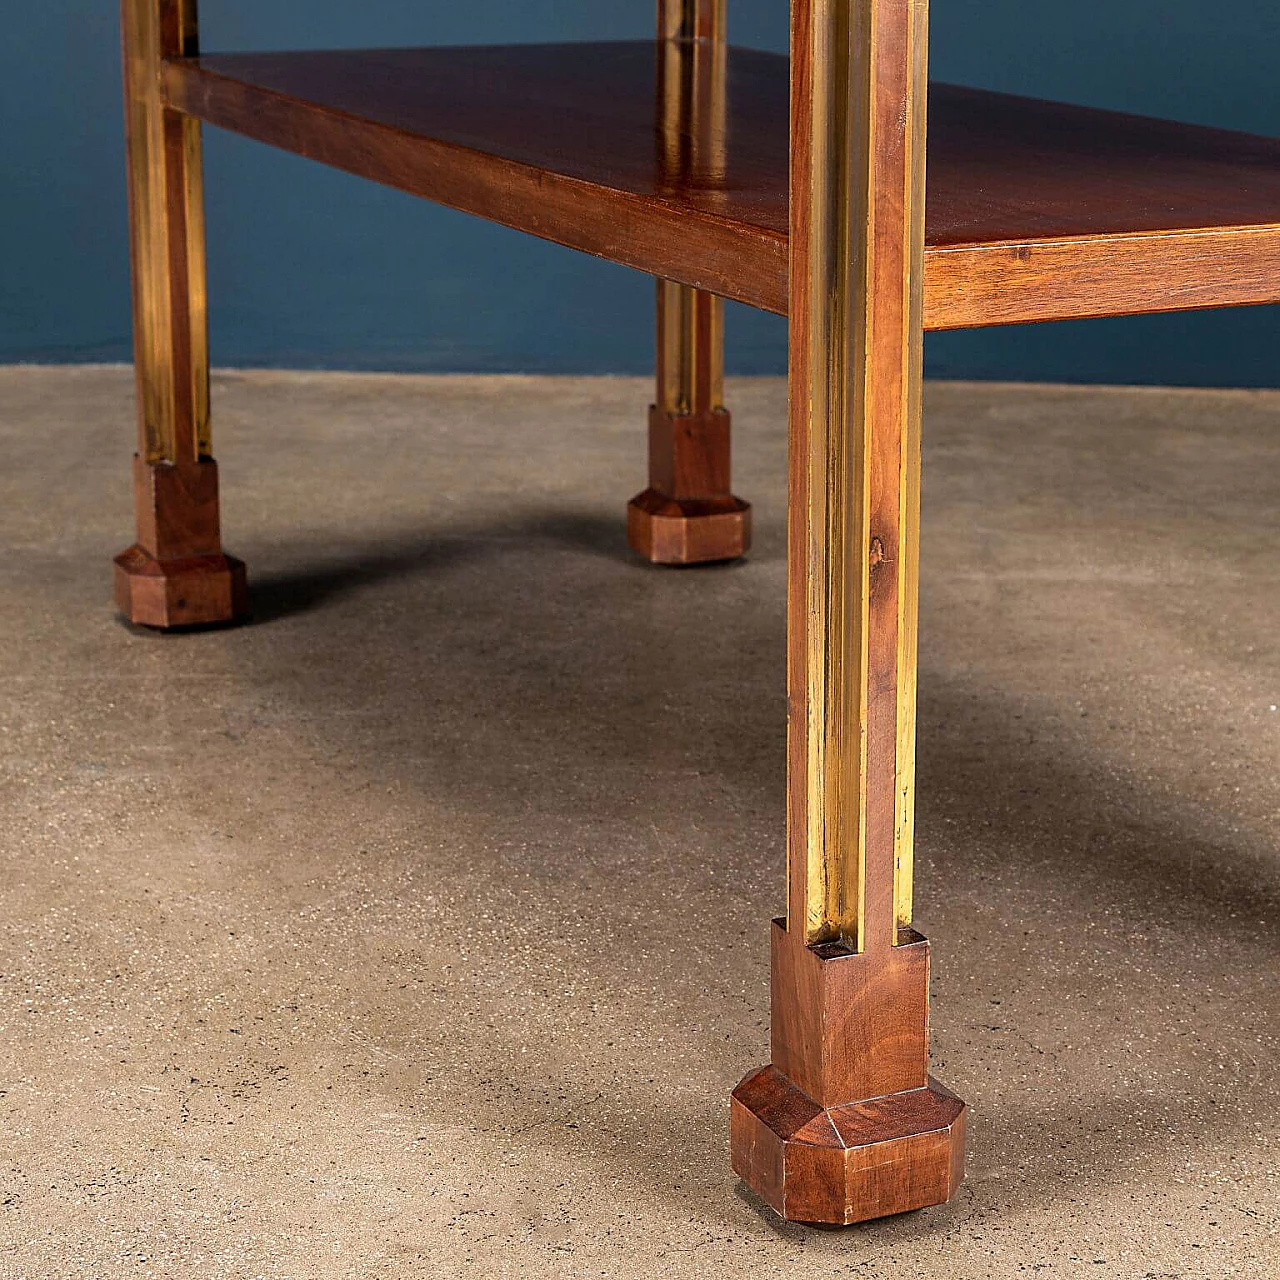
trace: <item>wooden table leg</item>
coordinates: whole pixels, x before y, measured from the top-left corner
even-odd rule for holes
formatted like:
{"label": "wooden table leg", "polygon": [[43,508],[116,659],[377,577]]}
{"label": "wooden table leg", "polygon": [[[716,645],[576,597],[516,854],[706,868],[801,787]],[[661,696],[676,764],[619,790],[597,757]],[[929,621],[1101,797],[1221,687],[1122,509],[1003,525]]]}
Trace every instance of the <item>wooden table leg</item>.
{"label": "wooden table leg", "polygon": [[140,439],[134,465],[137,542],[115,560],[115,598],[121,610],[131,621],[161,628],[228,622],[244,614],[247,598],[244,564],[223,554],[220,538],[217,468],[210,454],[209,388],[200,124],[162,106],[159,89],[160,61],[166,56],[196,53],[196,0],[121,0],[133,287],[134,344]]}
{"label": "wooden table leg", "polygon": [[963,1173],[965,1104],[928,1077],[928,942],[910,928],[916,653],[921,382],[926,0],[793,0],[792,67],[788,824],[788,917],[773,924],[771,1064],[749,1075],[732,1094],[731,1141],[734,1170],[785,1218],[844,1224],[939,1203],[952,1195]]}
{"label": "wooden table leg", "polygon": [[[750,506],[733,495],[730,486],[730,415],[723,403],[723,299],[667,280],[657,280],[657,397],[649,416],[649,487],[628,504],[628,541],[633,549],[654,563],[683,564],[728,560],[744,555],[750,544]],[[660,169],[675,184],[723,178],[725,133],[725,0],[659,0],[657,105]]]}

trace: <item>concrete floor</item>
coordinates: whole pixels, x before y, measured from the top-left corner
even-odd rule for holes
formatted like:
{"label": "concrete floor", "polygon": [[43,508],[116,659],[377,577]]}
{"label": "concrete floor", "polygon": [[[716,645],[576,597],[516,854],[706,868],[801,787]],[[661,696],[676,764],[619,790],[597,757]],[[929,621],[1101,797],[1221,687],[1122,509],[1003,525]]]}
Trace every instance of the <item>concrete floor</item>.
{"label": "concrete floor", "polygon": [[125,628],[109,606],[109,556],[128,542],[131,385],[124,369],[0,370],[0,649],[5,695],[0,705],[0,1277],[42,1277],[945,1277],[1274,1277],[1280,1273],[1280,849],[1280,394],[935,385],[928,392],[920,704],[918,925],[935,940],[934,1072],[972,1103],[969,1177],[953,1205],[838,1232],[782,1224],[738,1186],[727,1166],[727,1093],[767,1052],[767,921],[782,905],[784,388],[774,380],[733,384],[739,492],[756,503],[757,549],[743,566],[679,573],[645,568],[623,550],[623,503],[642,483],[645,382],[411,377],[220,374],[214,392],[227,545],[250,562],[258,621],[243,629],[168,638]]}

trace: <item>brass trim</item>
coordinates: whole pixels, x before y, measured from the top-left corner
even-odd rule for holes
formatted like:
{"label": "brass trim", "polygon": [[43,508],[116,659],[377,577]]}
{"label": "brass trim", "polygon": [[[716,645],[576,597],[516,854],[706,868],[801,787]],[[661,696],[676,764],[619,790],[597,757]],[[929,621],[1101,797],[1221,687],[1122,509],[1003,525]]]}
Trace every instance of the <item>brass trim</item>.
{"label": "brass trim", "polygon": [[806,177],[811,221],[808,247],[809,419],[807,467],[808,520],[805,687],[807,747],[805,940],[810,943],[841,937],[857,947],[863,935],[866,807],[867,645],[869,566],[863,551],[870,541],[867,502],[867,419],[860,403],[858,373],[865,365],[864,327],[850,311],[865,294],[865,237],[855,233],[867,224],[868,183],[856,181],[856,170],[865,168],[869,129],[859,129],[851,116],[855,19],[869,15],[869,7],[846,0],[815,0],[811,21],[811,163]]}
{"label": "brass trim", "polygon": [[199,48],[195,0],[121,0],[127,163],[133,273],[134,348],[139,417],[139,454],[148,462],[190,462],[211,452],[201,135],[198,121],[163,107],[159,78],[165,56],[192,56]]}
{"label": "brass trim", "polygon": [[[658,0],[658,110],[661,176],[673,185],[722,182],[725,174],[727,113],[726,88],[726,0]],[[656,306],[656,400],[661,411],[672,416],[702,413],[723,408],[723,299],[689,286],[658,279]]]}
{"label": "brass trim", "polygon": [[[804,302],[803,381],[792,372],[793,444],[805,452],[792,466],[801,523],[792,526],[803,577],[803,640],[803,672],[794,672],[793,733],[803,734],[791,786],[803,790],[804,813],[790,813],[788,860],[791,907],[802,912],[805,943],[839,940],[859,950],[868,946],[868,786],[893,786],[892,919],[877,914],[875,940],[894,941],[892,924],[910,921],[913,844],[921,374],[923,331],[924,153],[927,0],[909,0],[902,18],[898,0],[796,0],[801,19],[794,29],[807,37],[808,101],[798,104],[792,128],[809,129],[806,169],[803,143],[793,154],[793,202],[809,211],[802,244],[793,225],[792,270],[806,273],[792,288]],[[868,777],[872,569],[895,574],[893,776]],[[881,332],[877,291],[892,287],[890,271],[902,267],[901,333]],[[901,340],[901,400],[883,364],[895,340]],[[883,513],[888,484],[897,518],[873,538],[873,501]],[[904,170],[897,169],[897,134],[905,107]],[[885,210],[902,209],[900,232],[886,226]],[[876,874],[888,874],[888,830]],[[886,101],[897,85],[905,102]]]}
{"label": "brass trim", "polygon": [[659,40],[686,40],[701,39],[725,42],[727,0],[657,0],[657,31]]}
{"label": "brass trim", "polygon": [[663,279],[657,279],[657,403],[662,412],[675,417],[723,409],[724,395],[723,370],[723,300],[717,296]]}
{"label": "brass trim", "polygon": [[908,128],[909,186],[904,212],[909,250],[909,270],[904,282],[908,323],[905,378],[907,394],[900,473],[900,519],[898,557],[898,681],[894,871],[894,911],[898,928],[911,924],[913,912],[920,529],[920,483],[922,458],[924,289],[928,68],[928,0],[911,0],[908,16],[909,81],[908,86]]}

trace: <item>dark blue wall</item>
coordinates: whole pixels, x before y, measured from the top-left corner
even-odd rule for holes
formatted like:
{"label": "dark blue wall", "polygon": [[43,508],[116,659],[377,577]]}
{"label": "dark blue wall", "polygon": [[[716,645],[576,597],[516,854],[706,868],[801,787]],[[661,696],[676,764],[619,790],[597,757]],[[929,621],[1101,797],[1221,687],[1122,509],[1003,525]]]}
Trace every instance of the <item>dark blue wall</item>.
{"label": "dark blue wall", "polygon": [[[647,278],[210,130],[206,135],[213,357],[221,364],[473,371],[646,372],[652,363],[651,283]],[[128,357],[127,277],[116,16],[111,0],[44,0],[8,7],[0,30],[0,361],[120,360]],[[936,78],[1280,135],[1280,6],[1269,0],[1210,5],[1201,0],[1074,0],[1063,4],[1005,0],[934,0],[932,58]],[[931,374],[958,377],[1280,386],[1280,308],[1269,308],[931,335],[926,353]],[[467,6],[410,0],[204,0],[202,45],[216,49],[644,37],[651,32],[653,0],[476,0]],[[736,373],[777,373],[784,369],[785,325],[775,318],[734,306],[728,322],[729,366]],[[787,0],[729,0],[732,39],[757,47],[785,49]]]}

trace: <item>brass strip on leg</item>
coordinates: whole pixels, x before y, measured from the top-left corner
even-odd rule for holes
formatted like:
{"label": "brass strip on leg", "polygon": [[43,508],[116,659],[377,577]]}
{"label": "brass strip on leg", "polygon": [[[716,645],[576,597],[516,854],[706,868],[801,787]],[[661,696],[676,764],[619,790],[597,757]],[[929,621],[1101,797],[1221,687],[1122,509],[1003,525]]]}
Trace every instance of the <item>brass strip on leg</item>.
{"label": "brass strip on leg", "polygon": [[657,0],[657,34],[659,40],[709,40],[723,43],[725,39],[727,0]]}
{"label": "brass strip on leg", "polygon": [[675,416],[702,413],[723,408],[723,300],[716,296],[659,278],[657,282],[657,403],[662,412]]}
{"label": "brass strip on leg", "polygon": [[139,408],[139,455],[149,462],[191,462],[210,453],[207,317],[201,140],[198,122],[163,107],[158,78],[164,57],[195,54],[198,45],[195,0],[122,0],[123,67],[133,283],[134,346]]}
{"label": "brass strip on leg", "polygon": [[[658,0],[659,61],[657,90],[662,169],[674,184],[722,180],[725,166],[726,101],[725,96],[725,0]],[[657,404],[662,411],[677,417],[723,408],[723,299],[685,285],[659,279],[657,286]]]}
{"label": "brass strip on leg", "polygon": [[922,331],[925,0],[796,0],[793,8],[791,461],[788,912],[809,944],[837,940],[860,951],[894,944],[898,922],[909,918],[913,795],[920,378]]}
{"label": "brass strip on leg", "polygon": [[928,72],[928,0],[914,0],[908,10],[908,121],[909,189],[904,213],[909,254],[909,270],[905,277],[907,325],[906,366],[907,400],[903,434],[900,488],[897,748],[896,753],[896,805],[894,863],[894,915],[899,928],[911,924],[913,913],[915,790],[920,546],[920,493],[923,402],[924,270],[926,155]]}

